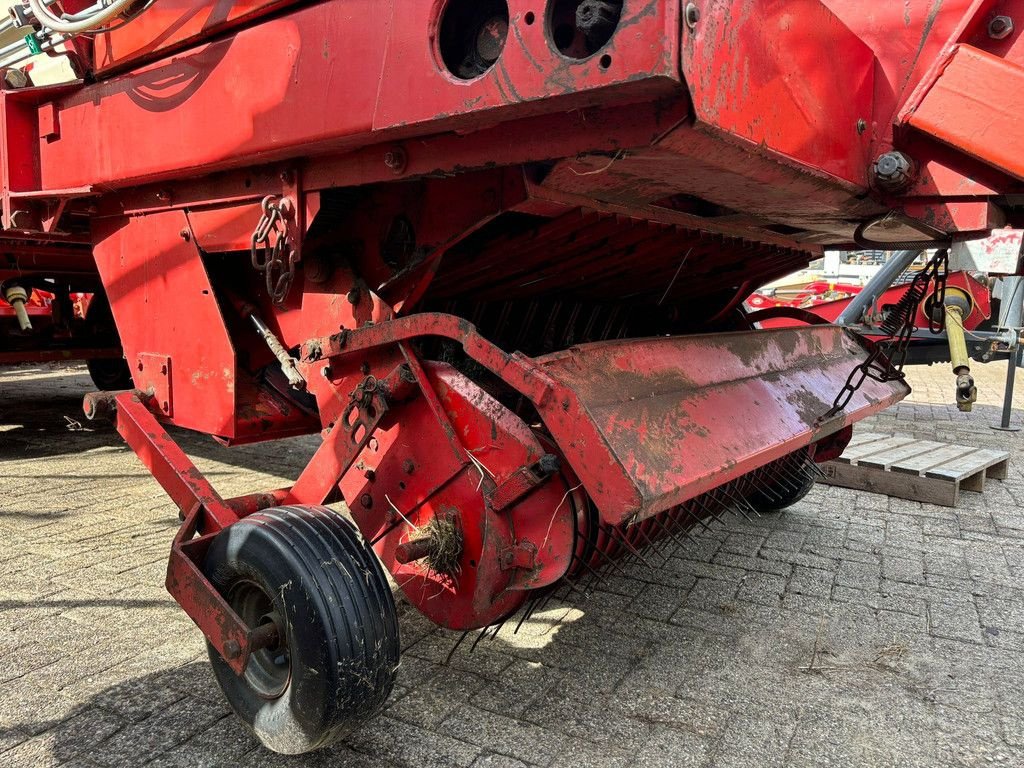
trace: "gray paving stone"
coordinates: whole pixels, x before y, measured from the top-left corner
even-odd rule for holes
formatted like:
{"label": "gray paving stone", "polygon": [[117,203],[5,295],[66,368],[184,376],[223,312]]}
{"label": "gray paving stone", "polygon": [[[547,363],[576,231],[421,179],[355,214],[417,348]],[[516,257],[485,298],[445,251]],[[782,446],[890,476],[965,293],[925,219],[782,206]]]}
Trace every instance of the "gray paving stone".
{"label": "gray paving stone", "polygon": [[[0,616],[0,766],[33,766],[218,766],[390,768],[691,765],[712,766],[895,766],[1024,765],[1020,696],[1024,671],[1024,436],[989,434],[996,412],[979,405],[970,419],[945,406],[898,405],[866,426],[1014,451],[1010,478],[953,510],[836,488],[817,488],[787,513],[755,519],[730,518],[657,566],[627,565],[584,600],[575,595],[552,604],[517,634],[511,624],[469,653],[470,640],[451,653],[459,634],[443,632],[402,603],[403,660],[389,708],[330,749],[299,758],[271,755],[229,712],[211,675],[200,636],[161,587],[165,558],[176,524],[175,511],[110,427],[96,425],[82,433],[66,433],[62,412],[77,412],[84,376],[74,368],[69,376],[0,373],[0,408],[16,400],[20,425],[0,419],[0,479],[18,477],[18,486],[0,505]],[[178,437],[226,494],[280,486],[295,476],[313,443],[303,440],[226,451],[183,431]],[[936,368],[911,375],[946,376]]]}

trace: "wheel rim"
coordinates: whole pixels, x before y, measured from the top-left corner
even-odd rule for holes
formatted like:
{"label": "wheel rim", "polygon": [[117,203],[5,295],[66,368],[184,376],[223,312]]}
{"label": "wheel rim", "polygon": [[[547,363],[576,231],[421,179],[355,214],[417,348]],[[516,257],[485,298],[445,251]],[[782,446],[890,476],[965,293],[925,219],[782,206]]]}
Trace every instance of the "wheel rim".
{"label": "wheel rim", "polygon": [[279,640],[275,647],[259,649],[251,654],[244,673],[244,679],[261,698],[274,699],[280,697],[287,688],[291,678],[291,665],[286,636],[271,598],[259,584],[249,580],[242,580],[233,585],[229,598],[232,607],[246,627],[255,628],[269,622],[277,623]]}

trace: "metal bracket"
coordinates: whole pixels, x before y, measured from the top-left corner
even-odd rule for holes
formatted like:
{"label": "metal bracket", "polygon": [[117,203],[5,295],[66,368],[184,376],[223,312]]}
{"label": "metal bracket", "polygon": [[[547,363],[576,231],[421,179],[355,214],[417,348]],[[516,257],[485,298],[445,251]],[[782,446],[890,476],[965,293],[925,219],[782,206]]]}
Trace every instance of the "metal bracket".
{"label": "metal bracket", "polygon": [[502,570],[522,569],[527,570],[533,569],[536,564],[537,547],[531,542],[523,539],[512,546],[499,551],[499,562]]}
{"label": "metal bracket", "polygon": [[286,503],[322,504],[330,497],[338,483],[370,440],[379,423],[387,413],[389,398],[401,399],[412,386],[406,379],[403,366],[398,366],[382,381],[368,375],[352,391],[349,402],[337,421],[331,426],[323,442],[289,491]]}
{"label": "metal bracket", "polygon": [[137,358],[135,381],[139,385],[139,389],[150,393],[159,411],[165,416],[173,416],[173,404],[171,388],[171,360],[170,356],[148,353],[140,353]]}
{"label": "metal bracket", "polygon": [[492,510],[496,512],[506,509],[543,483],[559,469],[559,461],[557,457],[551,454],[545,454],[539,461],[531,465],[520,468],[489,492],[488,496]]}

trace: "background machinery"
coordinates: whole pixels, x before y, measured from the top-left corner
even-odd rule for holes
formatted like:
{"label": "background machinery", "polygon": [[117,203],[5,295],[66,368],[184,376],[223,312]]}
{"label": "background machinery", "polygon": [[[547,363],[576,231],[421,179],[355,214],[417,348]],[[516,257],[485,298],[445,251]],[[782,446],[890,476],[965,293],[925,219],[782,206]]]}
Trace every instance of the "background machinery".
{"label": "background machinery", "polygon": [[[207,636],[213,666],[230,703],[269,748],[297,753],[330,743],[387,698],[400,652],[389,574],[409,602],[445,628],[493,628],[563,585],[582,589],[619,559],[656,548],[732,508],[776,511],[807,493],[816,464],[842,452],[854,423],[907,395],[898,367],[900,346],[921,300],[943,307],[944,259],[934,260],[885,325],[894,342],[878,346],[832,324],[757,330],[741,306],[754,288],[818,258],[823,246],[971,250],[997,274],[1019,273],[1023,163],[1015,127],[1024,99],[1024,0],[699,0],[426,0],[66,1],[12,4],[0,105],[2,200],[0,279],[7,291],[39,280],[94,282],[107,298],[133,382],[124,392],[87,397],[88,413],[114,412],[119,430],[183,513],[168,565],[168,589]],[[166,424],[204,432],[229,445],[320,433],[322,445],[292,486],[224,500],[167,435]],[[34,76],[41,57],[62,58],[71,78],[48,83]],[[323,505],[345,500],[354,524]]]}

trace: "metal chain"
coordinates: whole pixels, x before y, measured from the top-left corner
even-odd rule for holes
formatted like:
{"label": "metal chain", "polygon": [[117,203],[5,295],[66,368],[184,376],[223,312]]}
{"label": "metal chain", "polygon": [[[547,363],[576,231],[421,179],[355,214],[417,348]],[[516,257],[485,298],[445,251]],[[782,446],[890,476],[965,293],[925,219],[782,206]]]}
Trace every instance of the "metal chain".
{"label": "metal chain", "polygon": [[897,381],[905,378],[904,368],[908,347],[915,328],[915,319],[921,302],[928,294],[928,287],[934,284],[932,312],[929,317],[929,329],[936,334],[944,328],[944,302],[948,265],[948,250],[943,249],[938,251],[912,280],[904,297],[893,311],[903,313],[897,330],[886,339],[873,343],[868,357],[854,368],[829,410],[818,419],[818,423],[824,422],[844,410],[854,395],[868,378],[881,382]]}
{"label": "metal chain", "polygon": [[282,304],[287,297],[294,279],[297,256],[296,250],[291,246],[286,215],[289,209],[287,199],[278,199],[271,195],[264,198],[261,203],[262,215],[251,237],[251,258],[253,268],[265,275],[267,291],[275,304]]}

